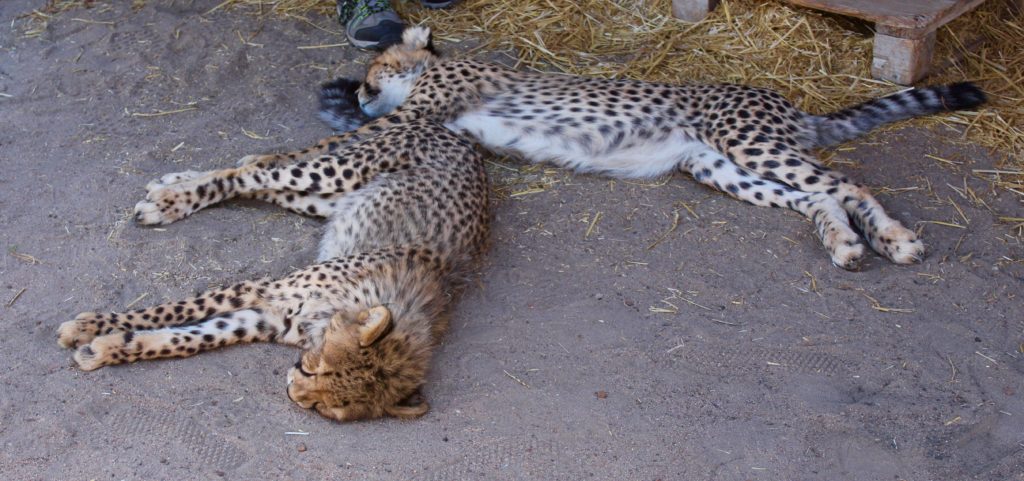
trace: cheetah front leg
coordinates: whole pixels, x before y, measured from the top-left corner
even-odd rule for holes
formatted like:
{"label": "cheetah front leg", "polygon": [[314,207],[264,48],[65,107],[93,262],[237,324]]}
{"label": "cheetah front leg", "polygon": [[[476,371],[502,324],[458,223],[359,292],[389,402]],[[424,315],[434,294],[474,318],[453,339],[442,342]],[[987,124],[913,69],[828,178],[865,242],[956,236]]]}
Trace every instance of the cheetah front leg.
{"label": "cheetah front leg", "polygon": [[260,309],[243,309],[207,319],[197,324],[148,330],[119,332],[100,336],[79,347],[73,357],[81,370],[90,371],[106,366],[152,359],[172,357],[188,357],[203,351],[243,342],[266,342],[279,340],[283,318],[272,311]]}
{"label": "cheetah front leg", "polygon": [[345,146],[371,136],[395,125],[402,124],[424,117],[425,113],[420,108],[404,108],[400,107],[391,113],[375,119],[352,131],[324,138],[312,147],[279,154],[255,155],[248,155],[239,160],[238,167],[253,166],[264,168],[285,167],[291,164],[331,153]]}
{"label": "cheetah front leg", "polygon": [[[283,192],[285,195],[269,195],[266,199],[290,207],[303,208],[307,214],[323,215],[331,206],[333,195],[346,193],[358,189],[381,170],[370,149],[348,150],[338,155],[323,155],[312,161],[303,161],[288,167],[273,167],[265,168],[254,164],[239,168],[225,169],[209,172],[172,184],[150,183],[155,188],[148,192],[146,199],[135,206],[135,219],[139,224],[150,225],[167,224],[185,217],[205,207],[234,197],[256,194],[263,191]],[[294,197],[289,200],[288,193]]]}
{"label": "cheetah front leg", "polygon": [[[240,195],[240,197],[258,200],[275,204],[299,214],[326,217],[336,204],[338,195],[328,194],[308,194],[304,192],[286,192],[270,190],[261,190]],[[164,175],[159,179],[151,182],[146,186],[147,192],[151,193],[175,184],[181,183],[201,178],[205,176],[215,174],[216,171],[203,172],[191,171],[186,171]]]}
{"label": "cheetah front leg", "polygon": [[236,310],[261,306],[268,286],[267,281],[246,281],[226,288],[210,290],[198,296],[181,301],[162,304],[144,309],[139,309],[121,313],[107,313],[85,312],[77,315],[75,319],[62,323],[58,329],[58,343],[63,347],[73,348],[90,342],[98,336],[102,335],[160,328],[191,323]]}

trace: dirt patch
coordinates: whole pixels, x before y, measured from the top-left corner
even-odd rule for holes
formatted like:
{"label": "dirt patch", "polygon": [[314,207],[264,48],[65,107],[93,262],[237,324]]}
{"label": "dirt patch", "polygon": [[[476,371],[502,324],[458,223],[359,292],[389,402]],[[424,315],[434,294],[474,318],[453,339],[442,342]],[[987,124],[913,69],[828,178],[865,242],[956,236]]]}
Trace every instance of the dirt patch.
{"label": "dirt patch", "polygon": [[[369,55],[347,48],[296,48],[341,42],[328,19],[268,21],[231,12],[207,13],[217,2],[151,2],[135,12],[128,5],[57,16],[38,37],[22,38],[18,24],[0,31],[0,226],[0,333],[5,343],[0,355],[0,470],[6,479],[528,479],[1020,479],[1024,468],[1024,362],[1019,346],[1024,338],[1024,254],[1018,233],[997,218],[1020,216],[1020,201],[970,176],[971,169],[993,168],[994,160],[983,149],[946,143],[949,131],[906,130],[871,138],[836,156],[841,168],[875,188],[892,216],[921,229],[931,253],[922,265],[898,268],[874,256],[859,273],[832,268],[810,225],[795,213],[747,206],[681,177],[648,182],[626,182],[531,168],[499,159],[491,170],[497,188],[493,249],[477,285],[462,299],[425,391],[433,410],[421,420],[334,424],[295,407],[284,397],[284,373],[299,352],[281,346],[249,345],[190,358],[79,372],[55,342],[55,327],[82,310],[110,310],[182,297],[213,285],[286,272],[313,260],[321,224],[261,204],[232,202],[162,229],[138,229],[127,219],[146,182],[169,171],[223,167],[245,154],[303,146],[328,133],[314,117],[315,85],[339,73],[358,74]],[[35,7],[32,1],[0,2],[2,25]]]}

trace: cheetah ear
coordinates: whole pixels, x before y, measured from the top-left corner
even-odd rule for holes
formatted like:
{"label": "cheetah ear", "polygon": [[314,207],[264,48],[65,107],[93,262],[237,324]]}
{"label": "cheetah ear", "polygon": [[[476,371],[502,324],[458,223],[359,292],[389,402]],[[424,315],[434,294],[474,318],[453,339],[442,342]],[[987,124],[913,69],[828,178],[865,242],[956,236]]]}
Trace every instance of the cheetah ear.
{"label": "cheetah ear", "polygon": [[421,26],[414,26],[405,29],[402,34],[402,41],[404,45],[415,50],[432,48],[432,35],[429,27]]}
{"label": "cheetah ear", "polygon": [[429,404],[425,401],[423,401],[415,405],[396,405],[385,407],[385,411],[388,415],[402,419],[412,419],[417,418],[425,414],[429,411]]}
{"label": "cheetah ear", "polygon": [[391,313],[385,306],[376,306],[360,313],[357,317],[357,322],[362,325],[358,328],[360,338],[359,343],[361,347],[366,347],[375,343],[388,332],[391,326]]}

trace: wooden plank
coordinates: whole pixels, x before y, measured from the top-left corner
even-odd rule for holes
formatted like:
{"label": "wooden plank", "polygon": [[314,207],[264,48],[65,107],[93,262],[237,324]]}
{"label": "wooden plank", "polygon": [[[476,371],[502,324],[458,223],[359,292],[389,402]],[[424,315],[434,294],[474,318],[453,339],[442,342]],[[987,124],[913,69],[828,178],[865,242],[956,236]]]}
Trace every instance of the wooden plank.
{"label": "wooden plank", "polygon": [[911,84],[922,78],[928,73],[935,44],[935,31],[917,39],[910,39],[894,37],[879,33],[874,36],[874,55],[872,65],[872,77],[887,80],[904,85]]}
{"label": "wooden plank", "polygon": [[[875,23],[876,31],[872,72],[874,77],[902,84],[910,84],[924,77],[928,72],[934,47],[936,29],[981,4],[985,0],[782,0],[794,5],[862,19]],[[681,19],[694,22],[702,20],[718,4],[720,0],[672,0],[673,16]],[[1010,0],[1014,6],[1024,10],[1024,0]]]}
{"label": "wooden plank", "polygon": [[854,17],[873,22],[888,35],[909,38],[919,38],[972,9],[985,0],[784,0],[788,3],[799,6]]}
{"label": "wooden plank", "polygon": [[673,16],[682,20],[692,22],[697,22],[703,20],[718,4],[720,0],[672,0],[672,10]]}

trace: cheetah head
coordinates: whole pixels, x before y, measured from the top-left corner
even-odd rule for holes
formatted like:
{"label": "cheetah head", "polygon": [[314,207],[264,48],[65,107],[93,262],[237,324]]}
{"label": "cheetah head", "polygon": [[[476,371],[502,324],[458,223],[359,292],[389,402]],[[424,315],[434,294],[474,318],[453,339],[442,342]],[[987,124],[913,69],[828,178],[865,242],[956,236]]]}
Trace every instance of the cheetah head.
{"label": "cheetah head", "polygon": [[411,343],[408,334],[394,333],[390,310],[381,305],[362,312],[353,318],[336,313],[325,331],[323,348],[308,350],[288,373],[287,397],[303,408],[316,410],[321,416],[340,421],[349,421],[387,416],[409,419],[424,415],[430,407],[425,401],[409,402],[413,398],[418,398],[417,391],[424,381],[430,353],[426,347],[418,348]]}
{"label": "cheetah head", "polygon": [[409,95],[416,80],[439,56],[433,46],[431,33],[429,27],[415,26],[404,29],[401,42],[390,47],[374,59],[369,68],[365,79],[358,91],[360,106],[364,113],[372,117],[378,117],[389,113],[402,104]]}

